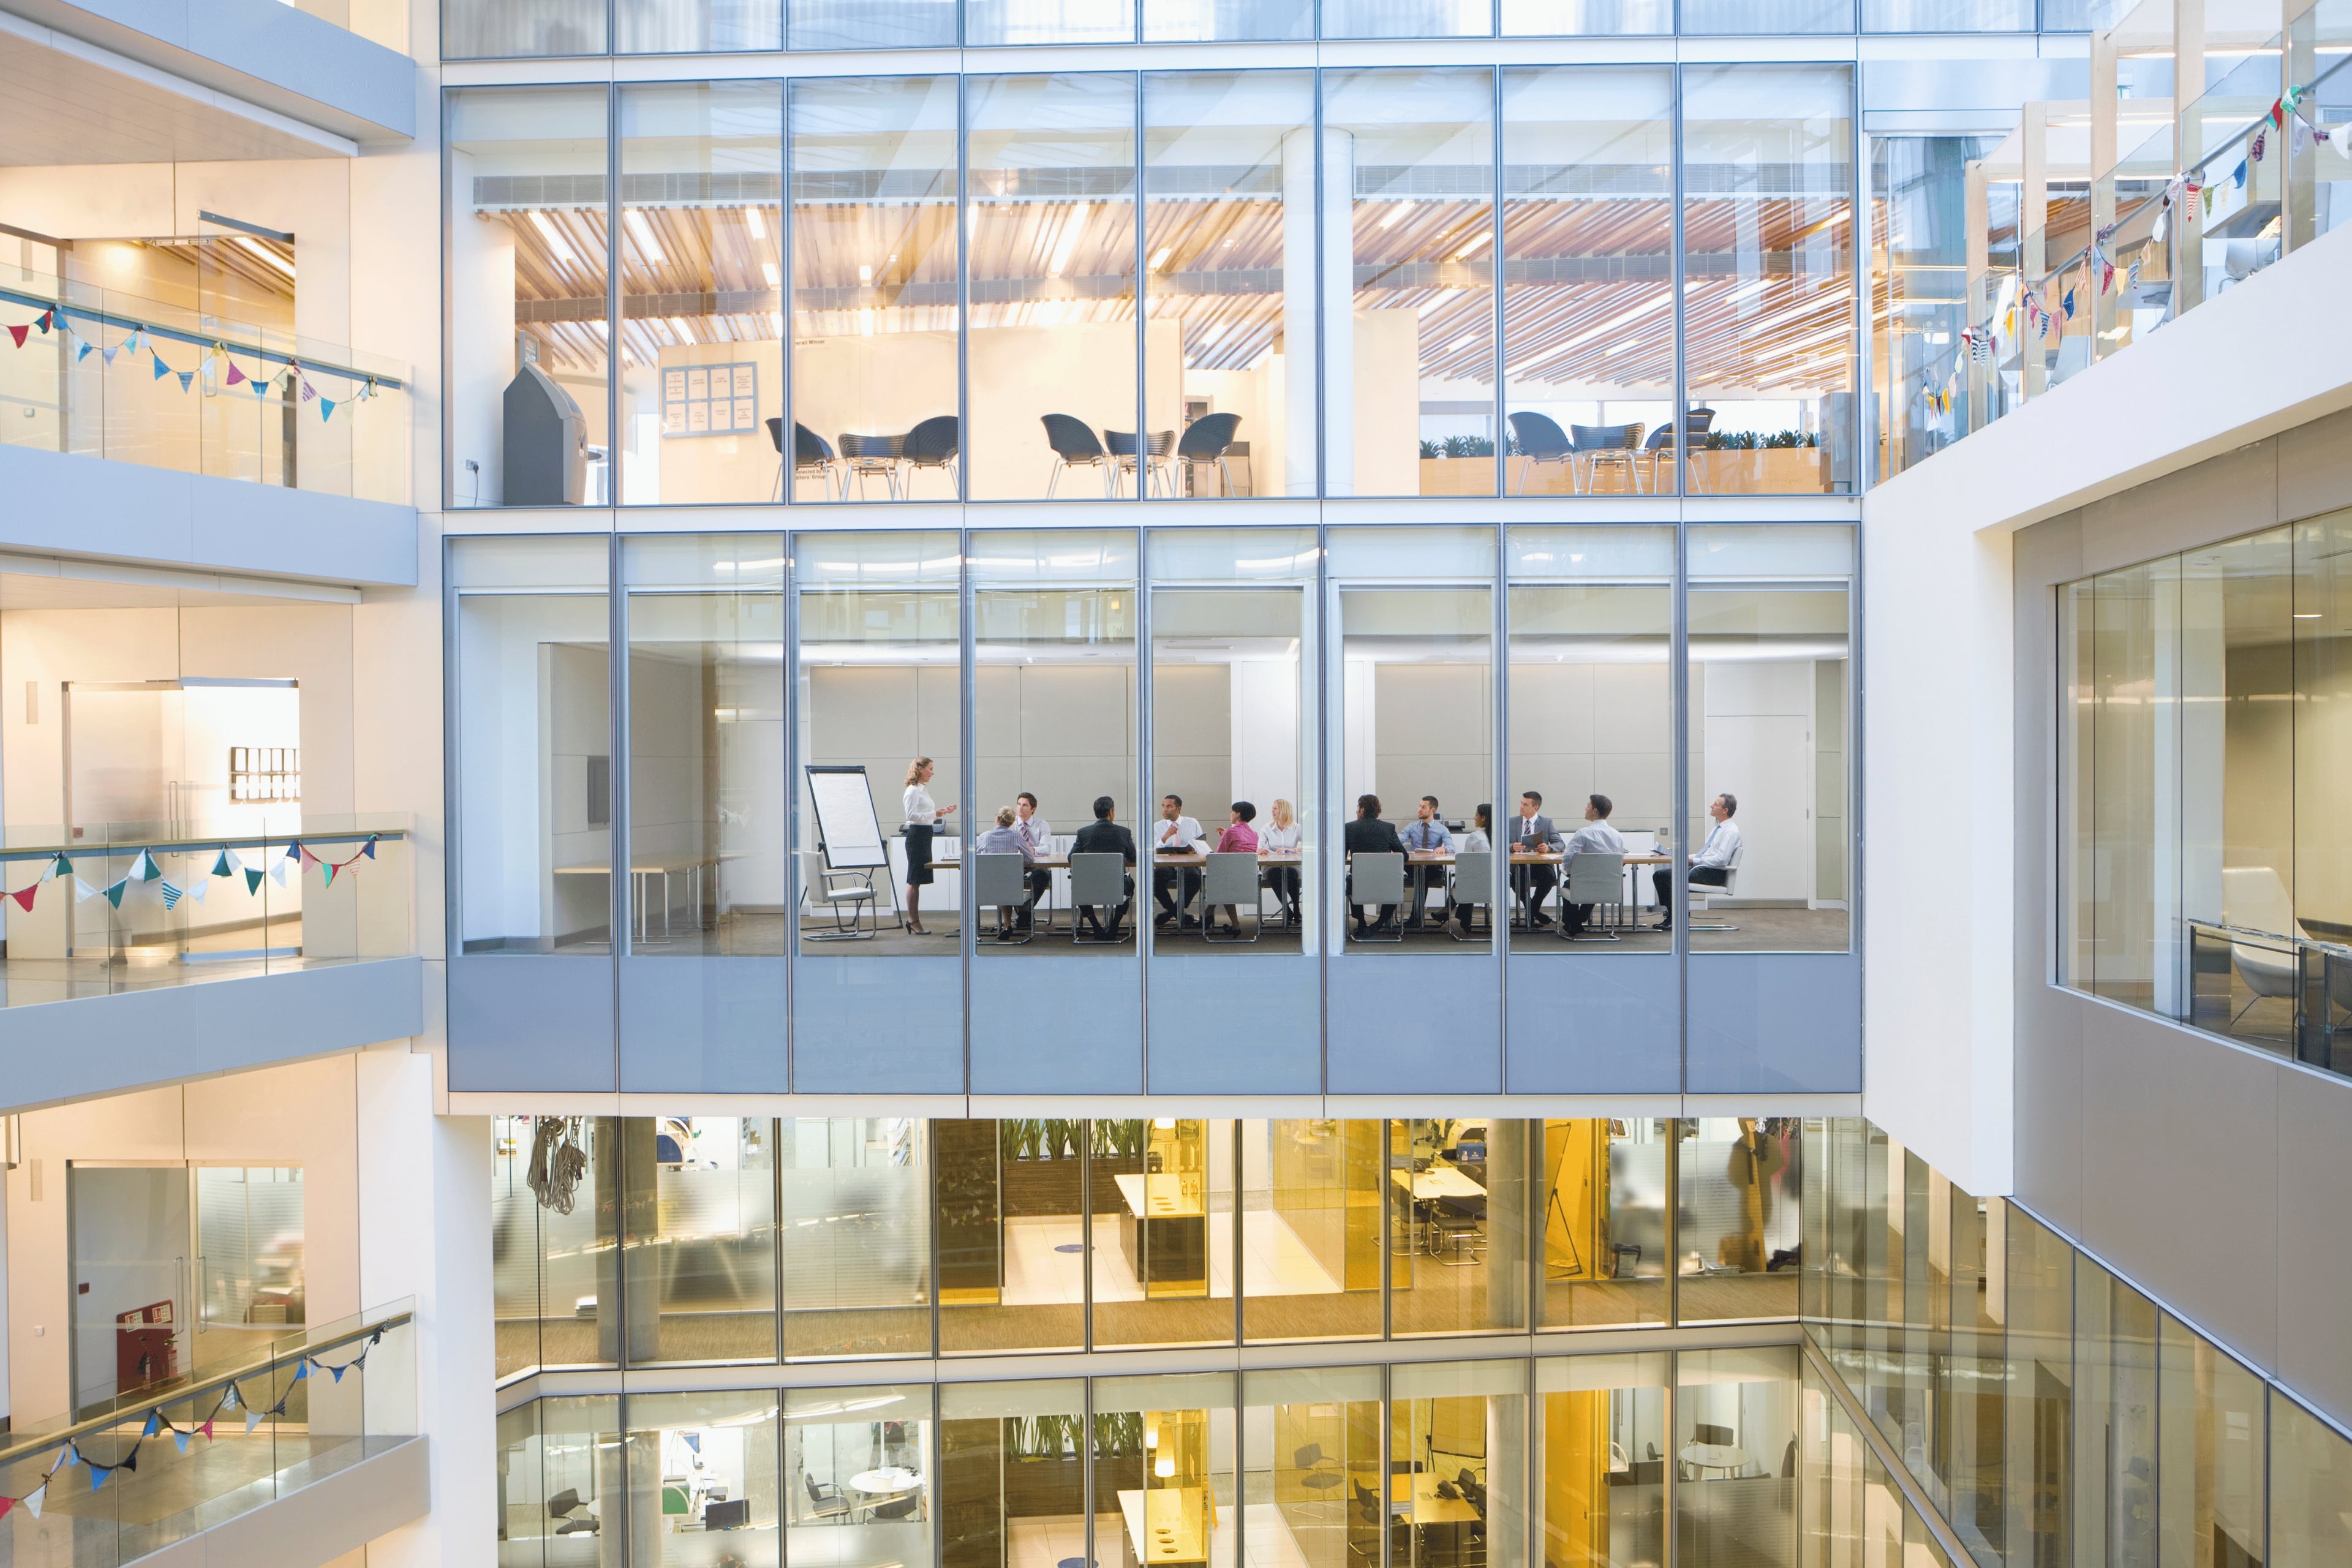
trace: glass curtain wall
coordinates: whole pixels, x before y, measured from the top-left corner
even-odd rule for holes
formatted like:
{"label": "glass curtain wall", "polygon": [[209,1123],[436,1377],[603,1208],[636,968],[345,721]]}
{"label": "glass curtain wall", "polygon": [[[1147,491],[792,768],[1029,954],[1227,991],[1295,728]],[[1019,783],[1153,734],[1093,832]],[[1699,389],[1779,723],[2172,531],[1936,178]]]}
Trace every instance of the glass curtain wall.
{"label": "glass curtain wall", "polygon": [[780,1173],[782,1261],[785,1284],[782,1329],[784,1353],[788,1359],[922,1354],[931,1350],[931,1303],[934,1293],[929,1194],[942,1141],[929,1130],[954,1125],[898,1117],[790,1118],[780,1123],[775,1161]]}
{"label": "glass curtain wall", "polygon": [[457,507],[602,505],[611,501],[610,287],[612,246],[606,190],[608,96],[604,87],[453,90],[446,99],[449,273],[451,279],[449,500]]}
{"label": "glass curtain wall", "polygon": [[774,1124],[767,1120],[670,1116],[600,1120],[620,1158],[600,1166],[600,1203],[608,1184],[621,1219],[622,1271],[629,1317],[628,1359],[631,1363],[772,1361],[776,1358]]}
{"label": "glass curtain wall", "polygon": [[838,50],[901,47],[952,47],[958,43],[960,21],[958,0],[786,0],[789,46],[795,50]]}
{"label": "glass curtain wall", "polygon": [[1243,1373],[1242,1523],[1249,1556],[1306,1564],[1307,1568],[1361,1568],[1381,1561],[1382,1510],[1379,1492],[1381,1469],[1381,1368],[1363,1366],[1298,1371],[1250,1371]]}
{"label": "glass curtain wall", "polygon": [[1234,1331],[1233,1272],[1237,1123],[1228,1120],[1159,1118],[1118,1124],[1110,1146],[1092,1162],[1102,1177],[1092,1182],[1090,1292],[1093,1342],[1097,1349],[1154,1344],[1232,1342]]}
{"label": "glass curtain wall", "polygon": [[606,53],[608,48],[606,0],[441,0],[441,53],[447,59],[583,56]]}
{"label": "glass curtain wall", "polygon": [[1324,72],[1324,189],[1334,224],[1346,201],[1349,237],[1330,234],[1325,247],[1351,255],[1352,303],[1332,284],[1326,288],[1323,411],[1327,494],[1489,496],[1496,493],[1494,79],[1484,67],[1331,70]]}
{"label": "glass curtain wall", "polygon": [[1528,1465],[1529,1363],[1514,1360],[1394,1366],[1390,1373],[1388,1511],[1391,1536],[1391,1563],[1431,1568],[1484,1561],[1499,1564],[1524,1563],[1528,1547]]}
{"label": "glass curtain wall", "polygon": [[[793,189],[793,426],[788,491],[794,501],[957,499],[961,493],[962,447],[959,384],[958,79],[940,77],[806,79],[792,83],[789,159]],[[769,456],[781,464],[786,458],[781,424]]]}
{"label": "glass curtain wall", "polygon": [[1601,36],[1671,34],[1675,29],[1674,0],[1499,0],[1499,24],[1502,36]]}
{"label": "glass curtain wall", "polygon": [[1856,493],[1859,489],[1853,409],[1858,342],[1855,331],[1853,84],[1848,68],[1776,65],[1692,66],[1683,75],[1684,284],[1686,409],[1694,490],[1724,493]]}
{"label": "glass curtain wall", "polygon": [[934,1121],[941,1348],[946,1352],[1083,1348],[1086,1342],[1090,1215],[1117,1204],[1102,1191],[1118,1177],[1142,1170],[1140,1122],[1066,1119]]}
{"label": "glass curtain wall", "polygon": [[1677,1321],[1790,1318],[1798,1312],[1802,1144],[1801,1124],[1795,1118],[1687,1118],[1678,1123]]}
{"label": "glass curtain wall", "polygon": [[1676,1143],[1674,1121],[1661,1119],[1551,1119],[1541,1122],[1541,1327],[1567,1328],[1664,1323],[1669,1321],[1669,1194],[1675,1185],[1670,1173]]}
{"label": "glass curtain wall", "polygon": [[[1254,1120],[1242,1123],[1243,1324],[1250,1342],[1379,1337],[1382,1331],[1383,1179],[1386,1164],[1384,1122],[1360,1120]],[[1319,1494],[1331,1489],[1301,1479],[1304,1489]],[[1318,1467],[1311,1461],[1296,1468],[1310,1473]],[[1377,1553],[1377,1520],[1373,1521],[1372,1550]]]}
{"label": "glass curtain wall", "polygon": [[[971,320],[966,347],[971,419],[970,497],[974,500],[1080,499],[1137,493],[1139,390],[1137,167],[1138,79],[1116,72],[968,78],[967,240]],[[1148,323],[1143,332],[1158,363],[1177,363],[1182,353],[1179,324],[1172,319]]]}
{"label": "glass curtain wall", "polygon": [[1676,1390],[1672,1461],[1675,1468],[1675,1523],[1679,1554],[1684,1561],[1713,1562],[1737,1552],[1740,1560],[1771,1568],[1793,1568],[1798,1555],[1798,1422],[1800,1353],[1794,1347],[1683,1352],[1675,1357]]}
{"label": "glass curtain wall", "polygon": [[948,1384],[939,1389],[940,1560],[943,1568],[1003,1568],[1003,1564],[1098,1561],[1114,1538],[1089,1539],[1099,1521],[1088,1517],[1087,1388],[1083,1379],[1050,1381]]}
{"label": "glass curtain wall", "polygon": [[1145,363],[1146,495],[1173,499],[1316,494],[1314,222],[1314,79],[1306,71],[1148,73],[1143,79]]}
{"label": "glass curtain wall", "polygon": [[786,1390],[782,1408],[788,1561],[837,1564],[844,1568],[890,1563],[926,1563],[931,1558],[934,1479],[931,1445],[933,1389],[926,1384]]}
{"label": "glass curtain wall", "polygon": [[[617,237],[620,284],[619,500],[625,504],[745,503],[770,500],[776,492],[776,450],[767,428],[782,412],[782,178],[783,104],[780,84],[772,81],[623,86],[619,92],[620,231]],[[657,0],[622,0],[650,7]]]}
{"label": "glass curtain wall", "polygon": [[1137,1563],[1198,1563],[1209,1568],[1236,1568],[1241,1552],[1234,1373],[1102,1378],[1094,1381],[1091,1417],[1093,1547],[1098,1561],[1118,1548],[1117,1561]]}
{"label": "glass curtain wall", "polygon": [[1254,40],[1304,40],[1316,36],[1316,13],[1310,0],[1145,0],[1142,34],[1146,41],[1192,42]]}
{"label": "glass curtain wall", "polygon": [[[718,1560],[706,1536],[724,1531],[726,1553],[744,1568],[781,1568],[790,1515],[777,1480],[777,1398],[772,1391],[632,1394],[625,1404],[626,1542],[628,1563],[653,1568],[700,1568]],[[605,1540],[614,1509],[598,1513],[596,1538]]]}
{"label": "glass curtain wall", "polygon": [[1529,1299],[1528,1225],[1529,1123],[1518,1119],[1418,1119],[1388,1122],[1391,1232],[1389,1279],[1390,1332],[1395,1336],[1524,1329]]}
{"label": "glass curtain wall", "polygon": [[1673,72],[1666,68],[1507,68],[1502,83],[1504,155],[1504,363],[1507,416],[1506,494],[1674,493],[1681,466],[1672,426],[1675,377]]}
{"label": "glass curtain wall", "polygon": [[1662,1563],[1666,1560],[1665,1534],[1667,1356],[1657,1352],[1539,1360],[1536,1361],[1537,1468],[1543,1532],[1541,1560],[1554,1568],[1618,1568],[1619,1564]]}
{"label": "glass curtain wall", "polygon": [[784,0],[614,0],[614,52],[620,54],[706,53],[736,50],[774,50],[784,46]]}

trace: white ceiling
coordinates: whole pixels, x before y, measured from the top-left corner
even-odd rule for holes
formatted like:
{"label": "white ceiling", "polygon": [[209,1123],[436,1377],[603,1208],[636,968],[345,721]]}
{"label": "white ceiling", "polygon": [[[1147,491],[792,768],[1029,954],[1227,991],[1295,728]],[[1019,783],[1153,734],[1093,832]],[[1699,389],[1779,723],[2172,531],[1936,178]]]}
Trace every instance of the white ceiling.
{"label": "white ceiling", "polygon": [[313,158],[350,153],[351,143],[208,88],[52,34],[32,38],[17,28],[0,28],[0,165],[24,166]]}

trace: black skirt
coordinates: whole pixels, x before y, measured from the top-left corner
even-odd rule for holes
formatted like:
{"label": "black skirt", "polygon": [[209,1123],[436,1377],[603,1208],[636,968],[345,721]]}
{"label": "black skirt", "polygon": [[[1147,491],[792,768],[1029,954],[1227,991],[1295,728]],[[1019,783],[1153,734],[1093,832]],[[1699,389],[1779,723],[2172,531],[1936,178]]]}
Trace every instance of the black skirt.
{"label": "black skirt", "polygon": [[907,868],[906,886],[927,886],[933,882],[931,856],[935,826],[909,824],[905,828]]}

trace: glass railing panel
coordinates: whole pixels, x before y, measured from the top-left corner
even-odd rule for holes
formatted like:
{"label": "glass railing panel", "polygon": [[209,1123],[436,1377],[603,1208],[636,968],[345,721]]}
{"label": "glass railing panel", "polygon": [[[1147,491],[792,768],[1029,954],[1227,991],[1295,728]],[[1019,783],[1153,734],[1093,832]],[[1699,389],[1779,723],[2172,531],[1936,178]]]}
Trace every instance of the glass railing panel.
{"label": "glass railing panel", "polygon": [[2177,134],[2185,174],[2201,186],[2197,200],[2183,200],[2177,263],[2180,279],[2176,312],[2216,297],[2281,256],[2283,175],[2287,163],[2279,131],[2267,117],[2281,97],[2280,38],[2274,36],[2265,46],[2247,51],[2209,89],[2180,110]]}
{"label": "glass railing panel", "polygon": [[303,817],[291,809],[282,817],[247,817],[233,824],[196,821],[13,826],[0,836],[0,915],[5,915],[6,959],[0,965],[0,1006],[27,1005],[402,956],[415,952],[408,816],[396,814]]}
{"label": "glass railing panel", "polygon": [[2352,219],[2352,132],[2342,130],[2352,115],[2352,0],[2318,0],[2288,25],[2287,79],[2296,85],[2292,110],[2296,123],[2287,125],[2285,248],[2292,251]]}
{"label": "glass railing panel", "polygon": [[0,353],[0,442],[327,494],[403,503],[409,499],[407,371],[395,362],[268,325],[13,267],[0,267],[0,322],[11,340]]}

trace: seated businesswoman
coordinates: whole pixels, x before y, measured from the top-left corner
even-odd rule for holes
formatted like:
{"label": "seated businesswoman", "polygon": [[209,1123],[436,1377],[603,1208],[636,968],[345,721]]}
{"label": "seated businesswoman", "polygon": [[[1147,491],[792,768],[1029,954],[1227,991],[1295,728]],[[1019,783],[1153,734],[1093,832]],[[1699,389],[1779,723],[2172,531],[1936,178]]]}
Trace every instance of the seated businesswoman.
{"label": "seated businesswoman", "polygon": [[957,810],[953,803],[941,806],[934,801],[927,787],[936,772],[933,760],[920,755],[910,763],[906,777],[903,815],[907,862],[905,900],[907,929],[915,935],[929,934],[921,922],[919,903],[920,889],[933,882],[931,855],[935,827],[940,819]]}
{"label": "seated businesswoman", "polygon": [[[1301,884],[1299,866],[1293,864],[1276,864],[1265,867],[1261,874],[1266,886],[1276,895],[1286,926],[1296,930],[1302,922],[1299,899]],[[1303,837],[1289,801],[1279,797],[1270,804],[1268,826],[1258,831],[1262,849],[1298,854]]]}

